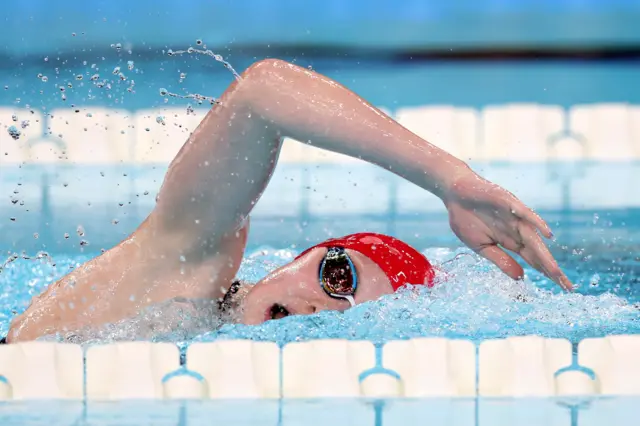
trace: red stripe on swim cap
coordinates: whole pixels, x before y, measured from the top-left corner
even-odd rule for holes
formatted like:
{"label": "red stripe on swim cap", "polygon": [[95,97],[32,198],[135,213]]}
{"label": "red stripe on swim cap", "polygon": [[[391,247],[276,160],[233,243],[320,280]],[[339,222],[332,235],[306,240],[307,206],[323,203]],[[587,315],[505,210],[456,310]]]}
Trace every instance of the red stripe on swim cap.
{"label": "red stripe on swim cap", "polygon": [[297,257],[301,257],[316,247],[327,247],[336,246],[357,251],[371,259],[382,269],[389,279],[394,290],[395,291],[407,284],[418,285],[426,285],[433,288],[435,275],[434,269],[426,257],[412,247],[400,240],[387,235],[372,233],[357,233],[341,237],[327,240],[306,250]]}

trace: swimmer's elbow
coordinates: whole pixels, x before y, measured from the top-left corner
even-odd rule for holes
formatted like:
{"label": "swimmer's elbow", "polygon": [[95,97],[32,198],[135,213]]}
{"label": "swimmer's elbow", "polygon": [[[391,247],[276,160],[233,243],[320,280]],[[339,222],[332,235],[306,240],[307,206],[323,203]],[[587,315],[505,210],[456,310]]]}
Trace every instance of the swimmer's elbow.
{"label": "swimmer's elbow", "polygon": [[242,74],[241,77],[244,80],[253,80],[257,79],[261,80],[266,77],[270,77],[278,73],[286,72],[290,68],[295,66],[283,60],[270,58],[258,61],[249,66]]}
{"label": "swimmer's elbow", "polygon": [[272,90],[277,90],[283,80],[286,80],[287,67],[292,65],[284,61],[276,59],[265,59],[256,62],[251,65],[241,73],[239,80],[233,83],[227,90],[220,100],[222,104],[236,108],[247,108],[254,109],[259,99],[271,99],[273,96]]}
{"label": "swimmer's elbow", "polygon": [[267,98],[271,99],[276,94],[271,91],[278,91],[283,85],[292,80],[292,76],[299,67],[285,61],[277,59],[264,59],[254,63],[245,70],[241,75],[241,83],[237,86],[242,94],[243,99],[251,101],[258,99]]}
{"label": "swimmer's elbow", "polygon": [[241,80],[236,86],[235,99],[239,101],[236,105],[242,105],[264,117],[271,115],[270,109],[274,102],[278,102],[283,87],[293,85],[296,79],[300,78],[300,71],[306,70],[286,61],[276,59],[264,59],[254,63],[245,70],[241,75]]}

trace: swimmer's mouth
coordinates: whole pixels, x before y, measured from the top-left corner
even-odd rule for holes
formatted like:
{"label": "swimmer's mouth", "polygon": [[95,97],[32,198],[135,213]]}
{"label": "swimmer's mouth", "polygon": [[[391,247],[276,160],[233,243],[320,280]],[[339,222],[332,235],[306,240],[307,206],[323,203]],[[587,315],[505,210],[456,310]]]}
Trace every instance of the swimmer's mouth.
{"label": "swimmer's mouth", "polygon": [[269,320],[282,319],[292,314],[283,306],[279,304],[274,304],[267,310],[266,315],[266,320]]}

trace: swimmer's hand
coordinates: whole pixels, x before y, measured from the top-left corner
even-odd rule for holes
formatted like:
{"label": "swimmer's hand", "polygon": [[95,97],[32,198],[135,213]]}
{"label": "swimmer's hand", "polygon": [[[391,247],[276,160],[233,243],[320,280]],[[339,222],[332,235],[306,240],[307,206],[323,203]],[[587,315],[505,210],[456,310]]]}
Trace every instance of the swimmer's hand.
{"label": "swimmer's hand", "polygon": [[522,268],[504,249],[517,253],[530,265],[566,290],[571,290],[573,285],[559,267],[538,232],[547,238],[552,238],[552,233],[546,222],[509,192],[472,172],[456,179],[441,196],[449,213],[450,225],[455,234],[468,246],[477,253],[494,263],[506,274],[514,279],[523,279],[524,272]]}

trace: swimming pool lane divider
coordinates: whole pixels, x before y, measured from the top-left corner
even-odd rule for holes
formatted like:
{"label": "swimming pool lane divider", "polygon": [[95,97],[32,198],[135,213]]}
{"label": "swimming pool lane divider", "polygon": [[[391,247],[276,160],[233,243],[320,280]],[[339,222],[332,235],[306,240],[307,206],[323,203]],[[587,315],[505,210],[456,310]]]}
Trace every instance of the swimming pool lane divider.
{"label": "swimming pool lane divider", "polygon": [[[410,410],[423,410],[423,414],[430,414],[436,418],[454,419],[455,424],[492,426],[501,425],[520,426],[522,420],[536,418],[543,409],[546,421],[567,426],[594,425],[594,419],[606,418],[607,410],[611,410],[610,399],[600,399],[605,393],[597,394],[577,393],[560,395],[547,387],[547,394],[537,393],[533,402],[529,404],[531,394],[521,393],[522,389],[529,390],[540,385],[539,374],[552,379],[576,368],[591,371],[599,381],[609,381],[617,379],[639,383],[638,369],[634,367],[640,354],[640,336],[611,336],[600,339],[587,339],[586,357],[592,356],[593,343],[600,349],[600,365],[616,367],[618,373],[611,377],[599,367],[589,369],[579,365],[580,346],[561,339],[546,339],[536,336],[526,336],[481,342],[479,346],[470,342],[473,354],[474,396],[460,398],[454,394],[429,397],[410,395],[355,395],[346,399],[347,403],[338,403],[342,408],[336,406],[336,400],[329,395],[307,396],[303,398],[283,394],[284,383],[283,374],[285,367],[283,352],[290,345],[317,345],[334,344],[335,359],[326,359],[327,352],[319,354],[325,358],[315,360],[306,356],[313,352],[304,352],[305,358],[300,360],[305,365],[315,365],[316,369],[324,371],[345,356],[355,361],[364,346],[357,347],[360,342],[343,340],[298,342],[281,346],[268,342],[236,341],[220,341],[202,344],[209,347],[218,346],[217,350],[242,347],[253,356],[253,364],[244,366],[253,373],[253,379],[263,367],[259,361],[262,343],[262,349],[272,350],[275,346],[278,354],[275,366],[278,371],[278,397],[270,400],[278,405],[268,405],[266,413],[275,408],[277,413],[268,424],[296,424],[295,419],[307,410],[305,403],[311,402],[311,418],[304,424],[324,424],[319,417],[331,414],[336,416],[345,415],[353,410],[361,410],[366,407],[362,413],[370,413],[357,424],[381,426],[393,424],[405,424],[406,420],[398,423],[398,411]],[[160,392],[146,395],[118,394],[118,390],[105,399],[88,397],[86,388],[87,366],[91,361],[87,351],[75,345],[35,342],[15,345],[6,345],[0,352],[0,381],[14,386],[23,393],[14,399],[23,402],[34,397],[24,393],[25,382],[20,383],[20,374],[16,375],[16,369],[31,375],[25,386],[46,388],[50,379],[56,377],[56,371],[45,371],[52,363],[42,362],[58,357],[58,363],[74,362],[60,348],[73,348],[76,354],[80,353],[83,366],[83,388],[81,398],[74,398],[80,403],[76,424],[85,424],[88,420],[105,414],[98,405],[96,414],[95,403],[110,402],[109,410],[118,409],[112,402],[138,400],[135,404],[154,400],[158,403],[170,403],[167,407],[157,406],[156,410],[164,410],[158,415],[173,415],[177,419],[175,424],[187,426],[194,417],[193,407],[197,412],[200,408],[189,403],[206,400],[225,402],[225,398],[214,398],[210,395],[182,394],[182,399],[165,399],[172,397],[171,393]],[[173,352],[177,361],[175,368],[162,376],[156,376],[160,385],[182,377],[197,381],[201,390],[208,386],[205,375],[187,368],[188,353],[171,344],[143,342],[127,342],[103,346],[117,347],[111,353],[121,355],[109,358],[105,362],[135,364],[129,372],[142,372],[138,377],[124,377],[132,381],[119,381],[121,386],[135,386],[135,382],[147,379],[146,390],[153,389],[153,378],[148,375],[158,363],[164,353]],[[512,393],[494,397],[482,395],[481,381],[486,379],[481,376],[481,358],[487,355],[487,348],[483,349],[483,344],[498,345],[507,356],[499,360],[505,368],[497,373],[502,377],[515,377],[519,382],[519,389],[512,389]],[[358,367],[357,362],[352,362],[351,367],[362,370],[351,375],[359,384],[378,374],[400,381],[409,378],[406,371],[390,369],[384,365],[392,360],[384,358],[386,345],[397,342],[392,341],[382,344],[365,343],[372,347],[374,353],[368,368]],[[405,352],[412,352],[403,364],[433,363],[437,356],[430,357],[423,349],[461,341],[437,339],[412,339],[400,342],[414,347]],[[230,370],[242,369],[243,365],[231,365],[234,360],[242,362],[242,354],[232,350],[224,356],[212,357],[210,363],[226,364]],[[536,359],[542,364],[554,364],[553,358],[557,358],[560,347],[569,348],[561,355],[567,363],[556,371],[540,371],[532,361]],[[447,362],[448,357],[436,367],[443,371],[450,371],[453,365]],[[10,412],[12,406],[10,398],[0,413],[0,418]],[[640,396],[640,391],[636,386],[635,391],[627,389],[623,394]],[[634,405],[622,405],[622,411],[633,413]],[[508,364],[518,360],[523,361],[514,368]],[[522,368],[532,370],[534,374],[523,374]],[[68,398],[68,395],[52,395],[51,398]],[[7,357],[8,351],[22,357]],[[425,385],[429,385],[428,378],[420,377]],[[453,358],[457,355],[449,351],[446,355]],[[328,413],[313,412],[319,408]],[[129,356],[146,351],[142,356]],[[64,391],[64,382],[57,389]],[[406,407],[401,404],[403,400],[410,404]],[[496,411],[504,420],[496,418]],[[348,349],[341,354],[339,348]],[[527,353],[535,355],[527,359]],[[552,397],[541,401],[540,397]],[[180,351],[187,355],[180,357]],[[20,403],[15,408],[20,411]],[[44,357],[39,356],[48,351]],[[490,347],[489,356],[493,353]],[[251,397],[243,399],[251,401]],[[354,372],[342,371],[347,374]]]}
{"label": "swimming pool lane divider", "polygon": [[[383,363],[383,343],[375,343],[375,367],[365,371],[359,375],[358,380],[360,384],[369,377],[373,375],[386,375],[391,377],[399,382],[401,379],[400,375],[395,371],[384,368]],[[375,426],[382,426],[383,422],[384,400],[380,399],[373,400],[374,418],[374,422]]]}
{"label": "swimming pool lane divider", "polygon": [[[383,367],[383,344],[376,342],[375,347],[376,365],[372,368],[361,373],[358,379],[360,383],[370,376],[375,374],[388,375],[399,381],[401,380],[400,375],[396,372]],[[183,347],[181,350],[181,368],[164,376],[162,382],[164,383],[174,377],[184,375],[192,377],[201,382],[206,379],[200,374],[190,370],[186,366],[186,353]],[[382,426],[383,422],[384,400],[377,399],[372,402],[375,417],[374,426]],[[282,360],[282,356],[279,356],[279,363],[280,401],[278,405],[278,426],[283,425],[283,416],[282,373],[283,369]],[[180,406],[180,419],[179,426],[187,425],[187,415],[185,406]],[[284,345],[279,345],[281,350]]]}
{"label": "swimming pool lane divider", "polygon": [[536,335],[482,341],[478,346],[472,341],[437,338],[424,338],[390,341],[383,344],[352,340],[316,340],[289,343],[281,347],[275,343],[244,340],[220,340],[208,343],[193,343],[186,348],[186,357],[181,357],[179,347],[172,343],[126,342],[83,347],[72,344],[33,342],[0,346],[0,400],[69,399],[73,400],[182,399],[214,400],[235,399],[281,399],[363,398],[367,400],[417,398],[502,398],[640,395],[640,334],[587,339],[576,345],[564,339],[547,339]]}
{"label": "swimming pool lane divider", "polygon": [[375,343],[375,366],[369,369],[362,372],[358,377],[358,381],[362,384],[365,380],[371,376],[376,375],[386,375],[391,377],[396,380],[400,381],[401,379],[400,375],[395,371],[388,369],[383,366],[383,344],[379,343]]}

